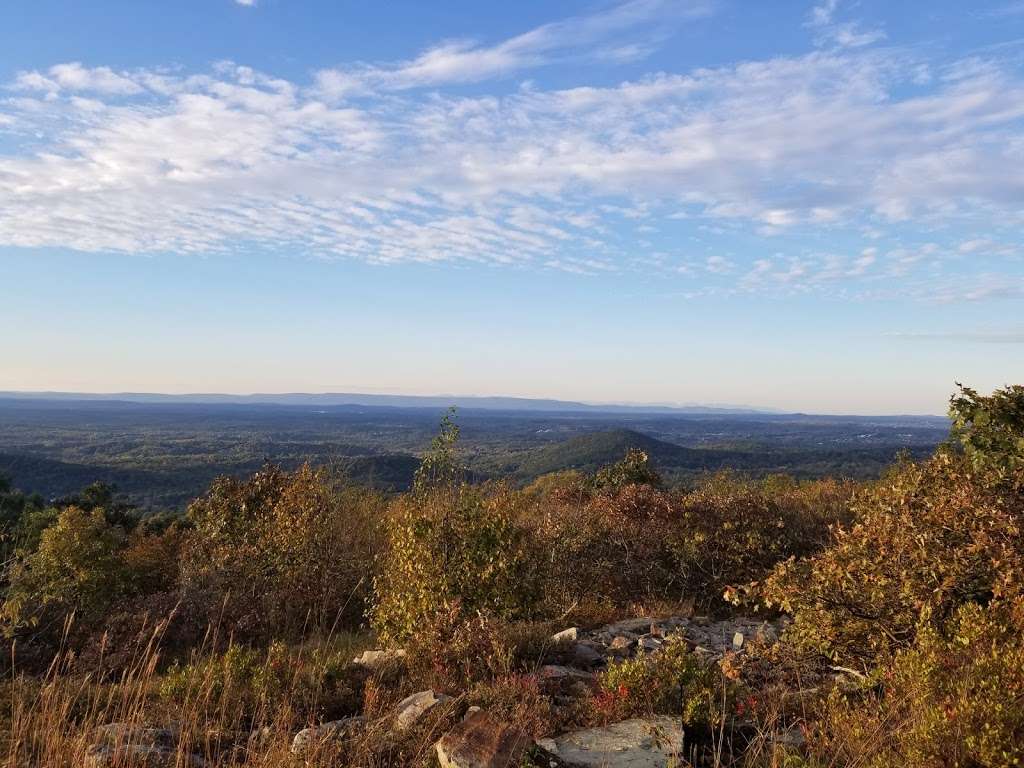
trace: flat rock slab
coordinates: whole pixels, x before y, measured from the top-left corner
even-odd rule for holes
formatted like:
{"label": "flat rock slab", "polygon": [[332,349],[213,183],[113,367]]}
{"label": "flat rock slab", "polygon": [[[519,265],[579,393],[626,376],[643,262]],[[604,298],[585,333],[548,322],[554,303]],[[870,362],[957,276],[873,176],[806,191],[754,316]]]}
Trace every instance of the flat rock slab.
{"label": "flat rock slab", "polygon": [[660,716],[627,720],[604,727],[576,731],[554,738],[537,740],[537,745],[557,759],[565,766],[580,768],[666,768],[670,765],[678,765],[683,746],[683,728],[679,718]]}
{"label": "flat rock slab", "polygon": [[438,760],[442,768],[518,768],[532,743],[530,737],[516,728],[505,725],[483,711],[477,711],[470,714],[437,742],[436,749]]}

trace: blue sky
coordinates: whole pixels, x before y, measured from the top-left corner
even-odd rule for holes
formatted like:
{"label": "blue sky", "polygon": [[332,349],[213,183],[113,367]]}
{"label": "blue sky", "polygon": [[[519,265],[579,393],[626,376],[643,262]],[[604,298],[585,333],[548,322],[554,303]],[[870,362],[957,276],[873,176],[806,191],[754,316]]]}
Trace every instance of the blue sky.
{"label": "blue sky", "polygon": [[956,379],[985,390],[1024,378],[1024,1],[948,2],[665,0],[542,3],[282,1],[40,2],[0,7],[0,390],[159,391],[347,391],[541,396],[604,402],[739,403],[815,412],[940,413]]}

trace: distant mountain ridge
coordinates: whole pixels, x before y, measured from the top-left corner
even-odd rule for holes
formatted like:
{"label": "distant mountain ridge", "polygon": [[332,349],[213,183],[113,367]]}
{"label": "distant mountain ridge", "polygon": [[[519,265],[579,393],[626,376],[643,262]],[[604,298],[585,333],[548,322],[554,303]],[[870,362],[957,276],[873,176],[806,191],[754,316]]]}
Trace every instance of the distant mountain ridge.
{"label": "distant mountain ridge", "polygon": [[237,395],[212,393],[176,394],[146,393],[97,393],[0,391],[0,398],[33,400],[77,401],[102,401],[156,404],[217,404],[319,406],[325,407],[338,406],[394,407],[405,408],[445,408],[451,406],[468,409],[511,411],[571,412],[590,413],[733,414],[778,414],[783,412],[777,410],[744,406],[612,404],[597,404],[551,399],[492,396],[421,395],[401,395],[346,393],[294,393]]}

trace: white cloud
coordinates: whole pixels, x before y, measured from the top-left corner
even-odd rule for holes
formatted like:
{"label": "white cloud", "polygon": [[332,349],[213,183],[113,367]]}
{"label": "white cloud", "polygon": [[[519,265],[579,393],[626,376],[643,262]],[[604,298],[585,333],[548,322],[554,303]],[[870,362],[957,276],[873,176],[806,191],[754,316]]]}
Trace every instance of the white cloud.
{"label": "white cloud", "polygon": [[735,264],[725,257],[718,255],[714,255],[707,258],[705,264],[705,269],[712,274],[722,275],[731,273],[735,268]]}
{"label": "white cloud", "polygon": [[75,92],[92,92],[111,95],[131,95],[140,93],[142,89],[129,75],[117,73],[107,67],[88,68],[77,62],[54,65],[45,75],[35,71],[19,73],[15,82],[15,87],[22,90],[43,90],[55,93],[60,91]]}
{"label": "white cloud", "polygon": [[863,250],[858,258],[854,260],[851,267],[846,273],[850,276],[857,276],[865,274],[877,261],[877,248],[870,247]]}
{"label": "white cloud", "polygon": [[823,27],[831,24],[839,4],[839,0],[826,0],[825,2],[812,8],[808,24],[817,27]]}
{"label": "white cloud", "polygon": [[988,248],[992,245],[992,241],[984,238],[978,238],[962,242],[958,247],[958,251],[963,254],[970,254]]}
{"label": "white cloud", "polygon": [[253,7],[257,5],[257,0],[235,0],[236,4],[247,7]]}
{"label": "white cloud", "polygon": [[[953,222],[1019,224],[1024,178],[1013,172],[1024,159],[1024,83],[1018,71],[994,61],[932,66],[937,75],[925,86],[905,87],[921,62],[900,52],[846,49],[642,78],[613,86],[544,90],[531,86],[506,95],[459,96],[395,91],[344,103],[325,98],[315,84],[287,81],[229,63],[192,76],[151,69],[128,72],[70,64],[18,75],[15,95],[0,104],[6,131],[26,138],[16,151],[0,155],[0,245],[69,247],[84,251],[205,252],[282,246],[315,257],[357,259],[374,263],[460,261],[534,265],[592,273],[624,268],[646,228],[702,220],[710,233],[757,231],[779,235],[847,227],[882,239],[888,221]],[[699,272],[732,277],[743,290],[809,290],[896,275],[930,275],[942,259],[921,246],[883,246],[879,251],[850,248],[855,255],[779,255],[749,263],[712,256]],[[999,295],[996,278],[951,286],[962,299]],[[543,46],[516,43],[517,60]],[[921,297],[944,293],[933,281],[919,289]],[[455,80],[461,65],[429,76]],[[539,38],[563,38],[569,31],[556,27]],[[404,64],[380,72],[406,72]]]}

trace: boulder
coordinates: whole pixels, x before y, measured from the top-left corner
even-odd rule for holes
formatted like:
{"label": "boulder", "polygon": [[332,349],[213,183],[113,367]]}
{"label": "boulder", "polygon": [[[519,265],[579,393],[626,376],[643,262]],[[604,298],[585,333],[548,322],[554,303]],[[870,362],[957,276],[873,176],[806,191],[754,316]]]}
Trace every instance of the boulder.
{"label": "boulder", "polygon": [[405,659],[407,652],[403,649],[387,649],[383,650],[367,650],[353,660],[354,664],[373,670]]}
{"label": "boulder", "polygon": [[627,619],[618,621],[603,628],[605,632],[613,634],[620,633],[628,633],[641,634],[648,631],[655,620],[649,617],[640,617],[642,618]]}
{"label": "boulder", "polygon": [[197,768],[205,765],[204,759],[198,755],[179,755],[176,747],[180,736],[179,727],[154,728],[127,722],[115,722],[96,727],[94,733],[95,743],[88,748],[83,763],[88,768],[176,768],[187,766]]}
{"label": "boulder", "polygon": [[314,748],[329,742],[341,742],[350,735],[365,722],[365,718],[358,716],[322,723],[321,725],[308,727],[298,732],[293,739],[291,747],[292,754],[301,755]]}
{"label": "boulder", "polygon": [[564,682],[569,683],[577,681],[585,683],[592,683],[597,677],[592,673],[571,667],[559,665],[543,665],[538,672],[538,677],[542,683],[553,684],[557,685]]}
{"label": "boulder", "polygon": [[574,642],[579,638],[580,632],[579,628],[573,627],[561,631],[551,636],[551,641],[555,643],[568,642]]}
{"label": "boulder", "polygon": [[394,725],[399,730],[407,730],[421,717],[436,706],[452,700],[450,696],[435,693],[432,689],[410,695],[397,704]]}
{"label": "boulder", "polygon": [[531,739],[525,733],[498,721],[482,710],[470,714],[437,742],[436,751],[441,768],[516,768],[521,765],[526,754],[531,745]]}
{"label": "boulder", "polygon": [[146,727],[136,723],[120,722],[114,722],[96,727],[94,737],[97,743],[102,745],[117,746],[129,745],[155,747],[170,749],[177,743],[179,736],[178,729]]}
{"label": "boulder", "polygon": [[601,664],[604,660],[603,655],[597,651],[594,647],[589,644],[580,642],[573,647],[572,663],[576,666],[585,668]]}
{"label": "boulder", "polygon": [[680,719],[659,715],[658,717],[630,719],[601,728],[584,729],[553,738],[537,740],[537,745],[567,768],[666,768],[670,765],[679,765],[683,746],[683,729]]}

